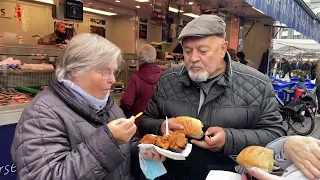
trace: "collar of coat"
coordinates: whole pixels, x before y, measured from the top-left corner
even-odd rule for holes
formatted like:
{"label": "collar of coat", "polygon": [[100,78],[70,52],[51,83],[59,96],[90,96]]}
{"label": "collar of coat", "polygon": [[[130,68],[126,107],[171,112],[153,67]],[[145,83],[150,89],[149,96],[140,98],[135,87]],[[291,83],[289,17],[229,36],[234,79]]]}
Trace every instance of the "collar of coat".
{"label": "collar of coat", "polygon": [[89,121],[97,122],[102,123],[106,122],[106,115],[109,110],[114,106],[114,102],[110,95],[106,105],[102,110],[97,113],[91,108],[87,105],[84,104],[76,98],[74,96],[70,90],[69,90],[61,83],[54,77],[53,76],[50,83],[50,87],[57,96],[71,109]]}
{"label": "collar of coat", "polygon": [[[224,59],[226,63],[226,70],[223,74],[223,75],[216,83],[221,86],[225,87],[229,87],[230,85],[232,73],[231,61],[229,60],[230,58],[230,56],[228,52],[226,56]],[[188,74],[188,72],[184,65],[182,68],[180,72],[180,76],[178,80],[178,82],[182,82],[183,83],[187,86],[189,86],[194,83],[193,82],[190,78]]]}

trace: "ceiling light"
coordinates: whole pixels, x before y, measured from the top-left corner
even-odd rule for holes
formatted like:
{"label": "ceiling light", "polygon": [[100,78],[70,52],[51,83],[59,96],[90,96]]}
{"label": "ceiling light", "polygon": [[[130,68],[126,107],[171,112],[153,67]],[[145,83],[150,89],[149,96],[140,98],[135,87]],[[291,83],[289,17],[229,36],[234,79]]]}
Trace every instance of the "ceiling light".
{"label": "ceiling light", "polygon": [[120,3],[122,1],[118,0],[115,0],[115,2]]}
{"label": "ceiling light", "polygon": [[151,2],[148,0],[136,0],[134,1],[141,2]]}
{"label": "ceiling light", "polygon": [[113,10],[113,8],[108,8],[111,10]]}
{"label": "ceiling light", "polygon": [[110,12],[94,9],[86,7],[83,7],[84,12],[85,11],[94,13],[104,15],[111,16],[116,15],[118,14]]}
{"label": "ceiling light", "polygon": [[[83,10],[87,12],[90,12],[98,14],[110,16],[117,15],[116,13],[109,12],[95,9],[86,7],[83,7]],[[34,0],[36,1],[50,4],[54,4],[53,0]]]}
{"label": "ceiling light", "polygon": [[53,0],[34,0],[36,1],[50,4],[54,4]]}
{"label": "ceiling light", "polygon": [[188,2],[188,5],[193,5],[195,3],[192,2]]}
{"label": "ceiling light", "polygon": [[265,14],[265,13],[258,9],[254,7],[252,7],[253,9],[263,14]]}
{"label": "ceiling light", "polygon": [[[169,11],[176,13],[178,13],[179,11],[179,10],[175,8],[169,7]],[[180,12],[185,12],[184,11],[180,10]]]}
{"label": "ceiling light", "polygon": [[88,5],[92,5],[91,1],[90,3],[89,1]]}
{"label": "ceiling light", "polygon": [[184,13],[185,16],[187,16],[195,18],[197,18],[201,16],[191,13]]}
{"label": "ceiling light", "polygon": [[140,6],[135,6],[136,8],[140,8]]}

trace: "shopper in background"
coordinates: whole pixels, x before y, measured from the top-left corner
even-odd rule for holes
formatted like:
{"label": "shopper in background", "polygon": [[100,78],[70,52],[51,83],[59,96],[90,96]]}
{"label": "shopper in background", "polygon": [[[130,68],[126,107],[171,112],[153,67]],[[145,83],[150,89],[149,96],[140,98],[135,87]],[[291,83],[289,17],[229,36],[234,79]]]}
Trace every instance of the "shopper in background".
{"label": "shopper in background", "polygon": [[[145,110],[147,106],[149,101],[154,93],[157,83],[161,75],[162,71],[155,63],[157,61],[156,56],[156,49],[151,45],[147,44],[142,46],[139,50],[137,54],[138,59],[142,63],[139,67],[139,70],[131,76],[129,81],[128,86],[124,93],[122,97],[120,106],[124,112],[127,117],[129,117]],[[136,125],[139,126],[138,120],[136,120]]]}
{"label": "shopper in background", "polygon": [[62,22],[56,22],[55,27],[55,31],[51,34],[47,35],[42,38],[38,40],[38,44],[44,44],[44,45],[48,44],[52,45],[61,44],[66,44],[66,38],[67,38],[65,30],[65,24]]}
{"label": "shopper in background", "polygon": [[237,55],[236,50],[232,49],[228,49],[227,51],[229,52],[230,56],[233,61],[239,62],[239,61],[236,55]]}
{"label": "shopper in background", "polygon": [[[106,39],[95,34],[82,34],[73,38],[59,56],[56,65],[56,72],[49,87],[38,94],[24,111],[17,125],[11,150],[13,160],[18,170],[18,179],[44,180],[42,179],[63,180],[93,179],[100,180],[132,180],[132,172],[139,172],[137,142],[132,139],[136,131],[136,126],[134,122],[134,118],[126,119],[121,109],[115,104],[109,93],[111,87],[115,82],[115,78],[119,73],[118,67],[122,60],[120,49]],[[135,164],[136,170],[131,169],[130,162]],[[144,158],[152,158],[145,155]],[[160,156],[153,151],[155,155]]]}
{"label": "shopper in background", "polygon": [[283,73],[282,78],[284,78],[288,73],[289,77],[290,78],[291,78],[291,74],[292,70],[291,64],[289,63],[287,59],[283,58],[281,60],[281,66]]}
{"label": "shopper in background", "polygon": [[174,131],[184,128],[173,122],[174,118],[180,116],[187,116],[198,118],[206,127],[204,140],[192,140],[192,151],[185,161],[175,161],[168,158],[164,163],[168,173],[159,178],[165,180],[181,179],[198,180],[205,179],[210,170],[221,170],[234,171],[235,162],[228,156],[238,154],[242,150],[251,145],[265,146],[270,142],[286,134],[282,121],[283,121],[271,82],[267,76],[248,66],[232,61],[227,52],[228,43],[226,39],[226,24],[220,17],[213,15],[200,15],[185,26],[179,37],[183,47],[185,65],[171,68],[164,72],[159,80],[156,91],[145,112],[140,119],[139,131],[141,136],[148,134],[163,135],[166,130],[165,120],[167,116],[169,130]]}
{"label": "shopper in background", "polygon": [[245,65],[249,64],[248,63],[245,59],[245,54],[241,51],[236,54],[236,55],[239,60],[239,62]]}

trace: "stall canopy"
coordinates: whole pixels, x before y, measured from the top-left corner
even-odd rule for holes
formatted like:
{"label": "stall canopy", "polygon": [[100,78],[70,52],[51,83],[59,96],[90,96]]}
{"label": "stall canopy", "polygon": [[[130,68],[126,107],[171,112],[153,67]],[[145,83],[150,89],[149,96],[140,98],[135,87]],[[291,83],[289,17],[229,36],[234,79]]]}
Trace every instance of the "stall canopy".
{"label": "stall canopy", "polygon": [[260,10],[267,15],[274,18],[274,19],[283,23],[295,30],[310,38],[320,42],[320,22],[318,16],[313,13],[308,7],[302,5],[306,5],[300,0],[244,0],[252,6]]}
{"label": "stall canopy", "polygon": [[294,54],[296,53],[307,52],[316,52],[320,53],[320,44],[313,40],[301,39],[274,39],[273,42],[273,52],[276,53],[285,53],[290,52]]}

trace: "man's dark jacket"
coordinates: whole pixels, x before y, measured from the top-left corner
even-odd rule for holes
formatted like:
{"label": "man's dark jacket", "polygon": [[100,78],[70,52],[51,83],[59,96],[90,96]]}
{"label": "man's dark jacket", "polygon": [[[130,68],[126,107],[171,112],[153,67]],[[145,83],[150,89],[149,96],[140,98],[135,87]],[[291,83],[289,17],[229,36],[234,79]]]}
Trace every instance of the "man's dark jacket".
{"label": "man's dark jacket", "polygon": [[226,60],[227,66],[226,71],[220,79],[212,85],[210,90],[204,101],[199,113],[198,112],[200,93],[200,87],[190,80],[187,70],[182,66],[175,67],[164,72],[158,83],[156,91],[140,121],[139,131],[142,136],[146,134],[161,134],[160,127],[165,117],[190,116],[200,119],[204,125],[224,127],[226,135],[226,142],[223,150],[217,153],[202,149],[194,145],[191,153],[188,157],[186,161],[175,161],[168,159],[164,163],[168,173],[160,179],[189,179],[200,180],[205,179],[210,170],[223,170],[234,171],[234,162],[228,156],[237,154],[246,147],[253,145],[264,146],[277,138],[285,135],[286,133],[282,124],[283,119],[279,112],[279,108],[271,82],[268,77],[254,69],[239,63]]}

